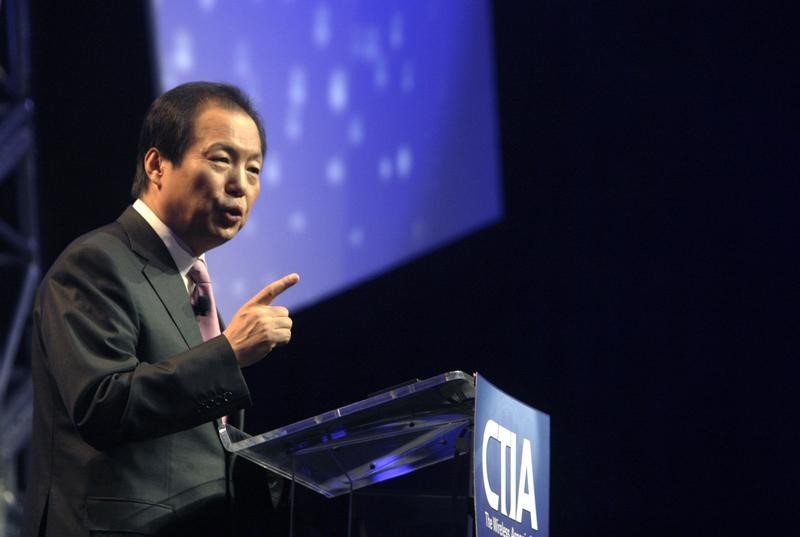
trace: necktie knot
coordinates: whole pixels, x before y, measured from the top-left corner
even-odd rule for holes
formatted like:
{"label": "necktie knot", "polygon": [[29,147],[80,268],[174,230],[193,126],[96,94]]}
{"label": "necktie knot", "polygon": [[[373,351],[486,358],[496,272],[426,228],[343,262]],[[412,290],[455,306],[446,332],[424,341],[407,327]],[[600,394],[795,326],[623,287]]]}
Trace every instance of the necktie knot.
{"label": "necktie knot", "polygon": [[189,278],[196,284],[212,284],[208,270],[204,261],[200,259],[196,259],[193,264],[188,273]]}

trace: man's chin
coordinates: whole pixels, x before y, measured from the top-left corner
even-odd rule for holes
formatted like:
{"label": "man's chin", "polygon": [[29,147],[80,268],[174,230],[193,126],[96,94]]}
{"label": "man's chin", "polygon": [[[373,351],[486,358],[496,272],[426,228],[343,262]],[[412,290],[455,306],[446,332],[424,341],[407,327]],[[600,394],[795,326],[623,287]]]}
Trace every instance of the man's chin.
{"label": "man's chin", "polygon": [[198,250],[193,253],[196,255],[209,251],[229,241],[238,233],[238,229],[227,229],[213,228],[210,233],[205,234],[202,240],[194,242]]}
{"label": "man's chin", "polygon": [[228,241],[234,238],[238,234],[242,227],[242,225],[238,224],[233,226],[221,226],[216,229],[215,236],[221,240],[220,244]]}

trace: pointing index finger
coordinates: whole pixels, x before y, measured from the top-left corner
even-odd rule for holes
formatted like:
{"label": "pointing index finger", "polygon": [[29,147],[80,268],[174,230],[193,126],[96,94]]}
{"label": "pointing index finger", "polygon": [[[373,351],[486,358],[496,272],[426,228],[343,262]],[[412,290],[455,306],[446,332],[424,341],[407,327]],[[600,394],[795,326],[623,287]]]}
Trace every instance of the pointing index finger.
{"label": "pointing index finger", "polygon": [[298,273],[291,273],[267,285],[252,298],[250,302],[255,302],[264,305],[270,305],[275,298],[283,292],[297,283],[300,279]]}

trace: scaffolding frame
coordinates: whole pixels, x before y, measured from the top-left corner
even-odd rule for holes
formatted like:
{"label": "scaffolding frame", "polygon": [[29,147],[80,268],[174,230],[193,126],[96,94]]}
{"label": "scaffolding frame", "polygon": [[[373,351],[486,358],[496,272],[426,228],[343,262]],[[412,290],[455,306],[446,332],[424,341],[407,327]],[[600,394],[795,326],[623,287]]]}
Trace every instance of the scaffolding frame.
{"label": "scaffolding frame", "polygon": [[0,67],[0,193],[6,197],[10,191],[15,195],[14,202],[6,198],[0,220],[0,284],[8,311],[2,327],[2,353],[0,363],[0,534],[10,537],[18,535],[22,516],[21,477],[23,473],[32,420],[33,392],[30,371],[30,353],[29,340],[30,312],[41,272],[35,152],[34,105],[31,98],[30,7],[28,0],[0,0],[0,21],[5,31],[5,54]]}

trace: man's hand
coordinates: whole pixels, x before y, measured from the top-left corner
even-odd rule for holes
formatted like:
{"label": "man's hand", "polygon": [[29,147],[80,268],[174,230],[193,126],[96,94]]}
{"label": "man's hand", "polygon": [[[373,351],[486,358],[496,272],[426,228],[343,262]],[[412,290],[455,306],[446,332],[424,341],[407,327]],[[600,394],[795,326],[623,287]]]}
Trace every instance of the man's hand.
{"label": "man's hand", "polygon": [[246,367],[263,359],[274,347],[287,344],[291,337],[292,321],[286,308],[279,306],[271,306],[272,302],[276,297],[299,281],[299,274],[292,273],[266,286],[239,309],[223,333],[227,338],[233,349],[240,367]]}

